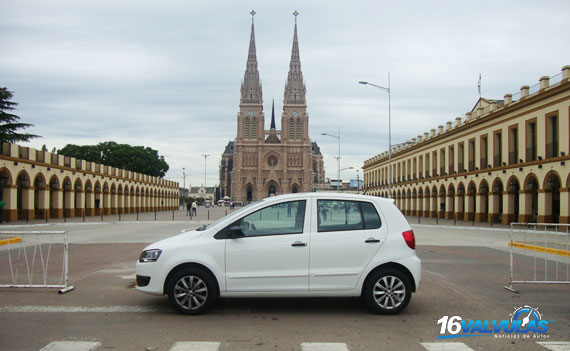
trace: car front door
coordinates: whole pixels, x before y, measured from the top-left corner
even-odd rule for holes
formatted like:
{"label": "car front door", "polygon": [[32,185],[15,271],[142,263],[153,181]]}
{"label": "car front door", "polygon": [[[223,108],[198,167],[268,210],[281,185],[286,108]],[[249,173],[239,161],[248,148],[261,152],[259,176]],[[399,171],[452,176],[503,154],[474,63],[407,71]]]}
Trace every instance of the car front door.
{"label": "car front door", "polygon": [[310,248],[310,290],[333,291],[354,289],[364,269],[379,249],[386,236],[387,230],[386,226],[382,221],[378,210],[372,202],[362,201],[338,200],[318,199],[316,205],[317,214],[313,214],[312,230]]}
{"label": "car front door", "polygon": [[310,223],[304,219],[310,217],[310,206],[307,206],[307,199],[275,204],[256,211],[234,222],[228,229],[229,237],[226,241],[226,283],[228,292],[272,292],[307,291],[309,284],[309,233]]}

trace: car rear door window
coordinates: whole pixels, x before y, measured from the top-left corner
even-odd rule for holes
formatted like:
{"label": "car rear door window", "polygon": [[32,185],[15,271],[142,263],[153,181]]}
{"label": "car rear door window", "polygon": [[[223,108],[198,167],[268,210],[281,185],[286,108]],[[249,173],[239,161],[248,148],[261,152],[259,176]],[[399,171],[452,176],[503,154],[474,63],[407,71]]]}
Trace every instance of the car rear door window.
{"label": "car rear door window", "polygon": [[372,203],[356,201],[336,200],[317,200],[318,212],[318,232],[343,231],[370,229],[376,229],[381,227],[381,220],[375,207]]}
{"label": "car rear door window", "polygon": [[318,200],[317,204],[318,208],[318,232],[337,231],[342,231],[364,229],[363,221],[358,202],[354,201],[334,200]]}

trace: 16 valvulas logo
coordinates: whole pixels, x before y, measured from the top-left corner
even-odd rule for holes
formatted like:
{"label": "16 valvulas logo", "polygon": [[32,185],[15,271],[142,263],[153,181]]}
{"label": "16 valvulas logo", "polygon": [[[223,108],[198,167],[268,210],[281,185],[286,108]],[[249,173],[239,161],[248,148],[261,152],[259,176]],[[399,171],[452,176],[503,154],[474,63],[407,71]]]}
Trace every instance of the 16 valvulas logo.
{"label": "16 valvulas logo", "polygon": [[[507,335],[527,335],[531,334],[535,337],[545,337],[548,331],[549,321],[543,320],[541,315],[536,308],[526,305],[515,309],[511,316],[510,320],[464,320],[459,316],[445,316],[438,320],[436,324],[441,324],[440,335],[437,339],[444,339],[474,336],[479,336],[503,333]],[[444,335],[447,331],[450,335]]]}

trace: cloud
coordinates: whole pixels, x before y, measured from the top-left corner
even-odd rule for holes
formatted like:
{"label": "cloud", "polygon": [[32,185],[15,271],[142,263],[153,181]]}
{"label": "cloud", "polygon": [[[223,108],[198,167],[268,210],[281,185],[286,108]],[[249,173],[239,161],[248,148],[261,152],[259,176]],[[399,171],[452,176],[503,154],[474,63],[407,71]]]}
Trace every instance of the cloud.
{"label": "cloud", "polygon": [[[34,147],[63,147],[66,143],[91,144],[108,140],[152,147],[165,156],[171,167],[167,178],[182,182],[182,167],[192,176],[186,182],[203,183],[204,154],[210,154],[206,164],[208,182],[217,183],[219,160],[227,142],[235,138],[240,86],[246,63],[251,21],[248,11],[255,7],[256,44],[268,125],[272,98],[275,97],[278,128],[293,35],[293,10],[299,10],[298,25],[302,68],[307,87],[310,137],[318,142],[325,157],[327,176],[336,178],[337,140],[320,135],[341,130],[342,167],[361,167],[364,160],[386,150],[388,143],[388,97],[386,93],[357,83],[363,79],[386,87],[387,73],[391,73],[392,144],[403,142],[468,112],[476,101],[478,74],[482,74],[484,96],[501,99],[506,92],[516,93],[521,85],[537,83],[540,76],[557,74],[563,66],[569,64],[570,50],[564,35],[570,4],[566,1],[515,1],[466,3],[456,1],[383,3],[375,1],[358,1],[348,4],[343,1],[285,2],[252,1],[247,6],[235,1],[164,1],[160,3],[141,1],[70,1],[8,0],[3,2],[0,23],[2,54],[0,58],[0,84],[15,92],[14,101],[20,103],[17,113],[26,122],[36,124],[30,131],[44,137],[29,144]],[[356,176],[355,169],[343,172],[343,178]]]}

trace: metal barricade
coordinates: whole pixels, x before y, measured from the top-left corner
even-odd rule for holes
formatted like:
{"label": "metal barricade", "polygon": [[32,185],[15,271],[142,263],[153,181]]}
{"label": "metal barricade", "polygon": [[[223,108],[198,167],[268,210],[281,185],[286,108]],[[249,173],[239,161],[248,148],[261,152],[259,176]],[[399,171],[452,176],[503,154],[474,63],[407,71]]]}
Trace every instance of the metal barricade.
{"label": "metal barricade", "polygon": [[58,288],[60,295],[74,289],[69,283],[68,235],[66,231],[32,231],[28,232],[14,231],[1,231],[0,236],[0,288]]}
{"label": "metal barricade", "polygon": [[522,223],[511,223],[510,227],[509,242],[510,261],[509,276],[509,282],[505,289],[518,293],[513,287],[514,284],[570,284],[570,225],[566,224]]}

